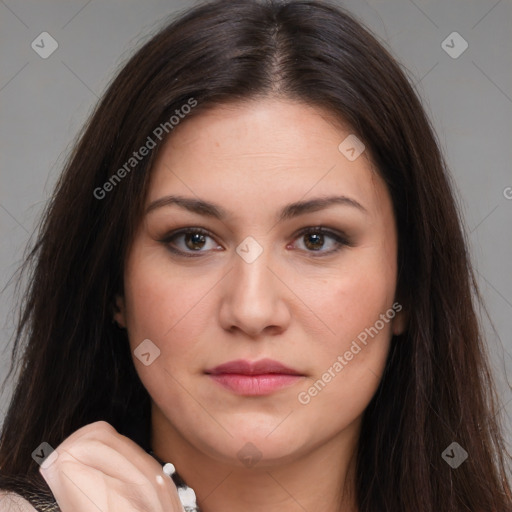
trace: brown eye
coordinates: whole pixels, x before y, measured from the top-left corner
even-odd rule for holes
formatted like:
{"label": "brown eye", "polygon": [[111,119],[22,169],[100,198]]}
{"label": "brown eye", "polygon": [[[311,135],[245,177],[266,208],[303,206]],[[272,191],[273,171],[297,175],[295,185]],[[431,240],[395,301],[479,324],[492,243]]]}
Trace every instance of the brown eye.
{"label": "brown eye", "polygon": [[[299,240],[303,240],[304,250],[310,253],[316,252],[320,256],[329,255],[339,251],[342,247],[351,245],[347,237],[339,233],[333,232],[322,227],[317,227],[313,228],[306,228],[299,233],[298,238]],[[328,250],[323,250],[326,246]]]}
{"label": "brown eye", "polygon": [[[185,243],[188,248],[192,250],[195,250],[200,249],[204,246],[205,242],[206,235],[205,235],[201,233],[197,233],[193,232],[195,233],[187,233],[183,236],[185,236]],[[201,247],[196,247],[199,245]]]}
{"label": "brown eye", "polygon": [[[215,243],[211,235],[206,230],[199,228],[187,228],[171,233],[159,242],[164,243],[171,252],[188,257],[196,257],[220,247],[219,245]],[[209,248],[208,246],[208,241],[211,240]]]}
{"label": "brown eye", "polygon": [[312,233],[304,235],[305,244],[307,248],[313,250],[317,250],[321,249],[325,242],[324,237],[324,235],[319,233]]}

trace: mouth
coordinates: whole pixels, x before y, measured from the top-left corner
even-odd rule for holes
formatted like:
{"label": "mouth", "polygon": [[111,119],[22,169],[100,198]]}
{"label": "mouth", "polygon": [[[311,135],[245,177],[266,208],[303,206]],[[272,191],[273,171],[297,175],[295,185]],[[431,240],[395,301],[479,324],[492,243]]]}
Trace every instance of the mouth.
{"label": "mouth", "polygon": [[305,376],[295,369],[288,367],[277,361],[269,359],[265,359],[254,362],[245,360],[237,360],[228,362],[207,370],[205,372],[213,381],[227,389],[239,395],[250,396],[268,395],[278,390],[292,385],[303,379]]}

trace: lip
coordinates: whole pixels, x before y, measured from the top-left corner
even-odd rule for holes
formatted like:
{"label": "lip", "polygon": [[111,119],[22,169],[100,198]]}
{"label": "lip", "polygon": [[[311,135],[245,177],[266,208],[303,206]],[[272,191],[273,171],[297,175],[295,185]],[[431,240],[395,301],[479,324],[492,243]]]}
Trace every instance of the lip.
{"label": "lip", "polygon": [[270,359],[263,359],[255,362],[251,362],[246,360],[236,360],[221,364],[211,369],[206,370],[205,373],[217,383],[237,394],[241,395],[250,396],[267,395],[280,389],[294,384],[305,376],[294,369],[288,367],[277,361]]}
{"label": "lip", "polygon": [[266,358],[253,362],[241,359],[230,361],[217,366],[211,369],[206,370],[206,373],[215,375],[222,374],[258,375],[267,374],[301,375],[299,371],[288,367],[277,361]]}

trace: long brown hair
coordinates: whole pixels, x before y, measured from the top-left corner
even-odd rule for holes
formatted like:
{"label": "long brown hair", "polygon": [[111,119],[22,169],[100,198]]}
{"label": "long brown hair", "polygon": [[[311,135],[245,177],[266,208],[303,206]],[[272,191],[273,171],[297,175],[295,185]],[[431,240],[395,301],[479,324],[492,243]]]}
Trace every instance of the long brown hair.
{"label": "long brown hair", "polygon": [[[199,4],[170,22],[134,54],[111,83],[83,131],[58,182],[22,268],[29,284],[21,305],[9,378],[19,363],[19,375],[2,430],[0,457],[2,475],[41,479],[30,453],[44,441],[55,447],[79,427],[101,419],[128,436],[133,420],[149,417],[149,397],[136,374],[125,332],[112,323],[113,297],[123,289],[123,263],[142,213],[155,150],[142,159],[118,182],[111,179],[160,126],[193,97],[197,104],[182,122],[216,105],[271,96],[288,98],[327,110],[349,125],[366,146],[391,194],[398,231],[399,297],[408,314],[407,333],[393,338],[384,376],[364,415],[357,457],[357,499],[360,512],[501,512],[512,509],[512,492],[506,476],[505,443],[500,430],[496,393],[475,309],[479,297],[450,180],[432,128],[418,98],[400,66],[362,24],[334,4],[319,0],[277,1],[223,0]],[[440,455],[454,441],[468,453],[468,459],[455,470]],[[113,185],[102,198],[97,192],[110,180]]]}

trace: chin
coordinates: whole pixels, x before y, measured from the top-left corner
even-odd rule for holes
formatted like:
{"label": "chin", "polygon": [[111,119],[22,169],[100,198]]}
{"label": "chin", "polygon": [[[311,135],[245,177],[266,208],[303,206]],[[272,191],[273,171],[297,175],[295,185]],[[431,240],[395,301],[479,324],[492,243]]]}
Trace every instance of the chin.
{"label": "chin", "polygon": [[215,457],[230,465],[262,468],[275,466],[291,461],[306,449],[307,441],[301,440],[297,433],[284,429],[280,432],[275,431],[270,434],[271,429],[267,429],[263,432],[256,432],[250,428],[239,428],[233,438],[228,439],[224,436],[222,440],[222,445],[217,444],[211,447],[216,453]]}

